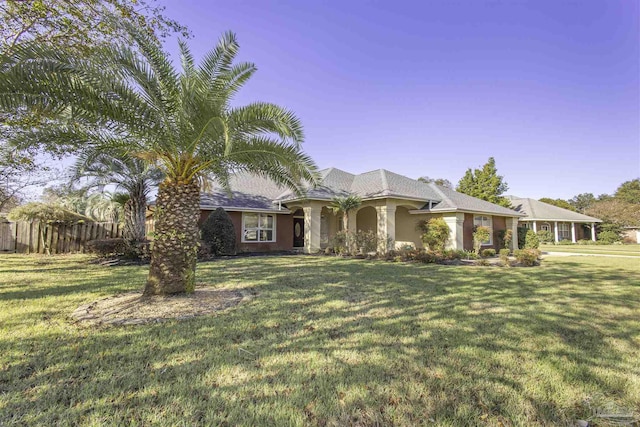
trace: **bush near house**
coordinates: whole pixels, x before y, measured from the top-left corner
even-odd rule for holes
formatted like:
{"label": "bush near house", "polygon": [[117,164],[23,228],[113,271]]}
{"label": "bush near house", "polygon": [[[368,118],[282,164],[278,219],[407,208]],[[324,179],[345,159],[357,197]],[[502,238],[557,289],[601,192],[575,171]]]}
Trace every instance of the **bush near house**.
{"label": "bush near house", "polygon": [[201,226],[201,237],[202,241],[208,248],[210,254],[218,256],[221,255],[236,255],[236,235],[234,226],[230,217],[226,211],[222,208],[218,208],[210,214]]}
{"label": "bush near house", "polygon": [[417,229],[422,232],[421,238],[424,245],[429,249],[435,251],[444,251],[447,242],[449,237],[450,230],[447,224],[443,218],[432,218],[427,221],[420,221],[417,226]]}
{"label": "bush near house", "polygon": [[517,233],[518,247],[520,248],[524,248],[525,246],[526,236],[529,229],[525,227],[518,227],[517,229]]}
{"label": "bush near house", "polygon": [[525,237],[524,249],[538,249],[540,242],[537,234],[532,230],[528,230]]}
{"label": "bush near house", "polygon": [[473,233],[474,249],[476,254],[480,254],[481,247],[483,243],[489,240],[490,234],[490,228],[483,226],[476,226]]}
{"label": "bush near house", "polygon": [[496,254],[496,250],[494,249],[485,249],[481,251],[481,255],[483,258],[494,257]]}
{"label": "bush near house", "polygon": [[539,265],[540,251],[536,249],[520,249],[513,252],[516,259],[521,265],[526,266],[530,266]]}
{"label": "bush near house", "polygon": [[549,230],[540,230],[536,233],[537,235],[540,243],[551,243],[555,241],[555,238],[553,233]]}
{"label": "bush near house", "polygon": [[509,248],[513,239],[513,234],[512,230],[508,229],[509,230],[498,230],[496,234],[497,234],[497,239],[501,248]]}

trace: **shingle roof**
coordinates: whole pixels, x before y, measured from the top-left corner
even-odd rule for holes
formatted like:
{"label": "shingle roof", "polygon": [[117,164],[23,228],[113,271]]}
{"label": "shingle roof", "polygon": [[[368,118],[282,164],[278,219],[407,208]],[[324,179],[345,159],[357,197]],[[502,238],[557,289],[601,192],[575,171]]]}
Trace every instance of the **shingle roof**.
{"label": "shingle roof", "polygon": [[507,216],[523,216],[512,209],[506,208],[477,198],[461,193],[457,192],[452,189],[431,183],[430,185],[441,194],[440,198],[442,201],[429,210],[432,212],[458,210],[464,211],[483,212]]}
{"label": "shingle roof", "polygon": [[[356,175],[334,168],[320,170],[320,182],[317,187],[308,189],[304,199],[329,200],[337,196],[356,195],[364,200],[390,197],[395,198],[421,201],[425,202],[425,212],[440,212],[463,211],[479,212],[507,216],[523,216],[523,214],[431,183],[426,183],[382,169],[372,171]],[[282,188],[267,179],[243,173],[232,176],[230,186],[233,191],[231,195],[221,189],[200,195],[202,208],[209,209],[217,207],[273,210],[278,208],[278,203],[284,203],[302,199],[290,190]],[[429,202],[436,203],[430,211],[427,207]]]}
{"label": "shingle roof", "polygon": [[514,209],[515,210],[526,215],[525,220],[571,221],[580,222],[601,222],[600,219],[585,215],[529,198],[522,198],[514,196],[506,196],[511,202]]}
{"label": "shingle roof", "polygon": [[[319,186],[314,189],[309,189],[305,198],[329,200],[337,196],[342,196],[350,194],[356,195],[364,199],[369,199],[385,197],[395,197],[428,201],[433,200],[439,200],[438,194],[427,184],[383,169],[376,170],[356,175],[334,168],[320,170],[321,179]],[[276,199],[283,201],[299,200],[301,198],[290,191],[286,191]]]}
{"label": "shingle roof", "polygon": [[201,209],[214,209],[218,207],[244,209],[269,210],[277,209],[278,207],[274,200],[284,191],[283,187],[279,186],[269,179],[246,173],[238,173],[230,177],[230,187],[232,191],[230,194],[225,190],[214,184],[214,190],[209,192],[202,192],[200,198]]}

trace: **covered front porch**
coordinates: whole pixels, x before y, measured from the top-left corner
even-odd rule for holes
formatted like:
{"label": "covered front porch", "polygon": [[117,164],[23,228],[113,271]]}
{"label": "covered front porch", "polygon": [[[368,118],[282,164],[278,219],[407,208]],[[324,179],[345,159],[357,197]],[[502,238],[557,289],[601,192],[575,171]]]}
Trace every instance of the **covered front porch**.
{"label": "covered front porch", "polygon": [[[450,228],[450,234],[446,249],[472,249],[474,219],[478,216],[472,213],[454,212],[431,213],[421,210],[425,202],[393,199],[365,200],[360,207],[349,212],[349,220],[348,231],[355,233],[359,231],[374,232],[377,238],[377,251],[384,254],[390,250],[409,247],[422,248],[421,234],[417,227],[419,222],[435,217],[442,217]],[[306,253],[316,253],[330,246],[335,235],[343,229],[342,213],[334,214],[330,207],[331,202],[314,200],[287,206],[293,213],[294,232],[293,230],[294,248],[298,248]],[[492,237],[486,246],[498,248],[497,238],[493,237],[499,230],[511,229],[516,236],[517,218],[484,216],[480,217],[491,222]],[[517,249],[517,239],[512,239],[512,249]]]}
{"label": "covered front porch", "polygon": [[543,230],[552,233],[555,243],[562,241],[570,241],[575,244],[578,240],[585,240],[590,239],[596,241],[596,222],[572,221],[534,220],[521,220],[520,225],[532,230],[536,233]]}

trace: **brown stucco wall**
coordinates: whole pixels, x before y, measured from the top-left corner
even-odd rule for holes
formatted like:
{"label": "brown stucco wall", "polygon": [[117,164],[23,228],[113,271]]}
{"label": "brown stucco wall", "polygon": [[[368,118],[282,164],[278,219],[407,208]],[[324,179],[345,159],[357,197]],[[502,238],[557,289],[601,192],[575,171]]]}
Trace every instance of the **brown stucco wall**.
{"label": "brown stucco wall", "polygon": [[[242,243],[242,212],[228,212],[234,226],[236,234],[236,244],[238,252],[258,252],[281,251],[293,250],[293,219],[292,215],[286,214],[275,214],[276,228],[276,242],[252,243]],[[205,220],[212,211],[201,210],[199,225]]]}
{"label": "brown stucco wall", "polygon": [[501,249],[500,245],[499,232],[506,230],[506,217],[497,216],[493,216],[492,223],[493,221],[493,247],[497,252]]}
{"label": "brown stucco wall", "polygon": [[[465,250],[473,250],[473,240],[474,218],[474,214],[465,213],[463,225],[463,246]],[[498,236],[498,232],[502,230],[506,230],[506,217],[496,216],[492,216],[492,229],[493,227],[492,245],[482,246],[482,249],[493,248],[497,251],[500,249]]]}

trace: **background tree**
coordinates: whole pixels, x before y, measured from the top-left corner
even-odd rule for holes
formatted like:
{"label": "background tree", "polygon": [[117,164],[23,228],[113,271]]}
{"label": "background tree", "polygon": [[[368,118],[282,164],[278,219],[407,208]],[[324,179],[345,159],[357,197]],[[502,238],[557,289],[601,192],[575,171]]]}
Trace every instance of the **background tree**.
{"label": "background tree", "polygon": [[575,209],[576,212],[585,213],[586,210],[598,200],[595,197],[592,193],[582,193],[573,197],[569,202]]}
{"label": "background tree", "polygon": [[422,176],[417,179],[418,181],[426,183],[433,183],[440,186],[453,189],[453,185],[448,179],[440,178],[431,178],[427,176]]}
{"label": "background tree", "polygon": [[456,191],[487,201],[505,207],[510,207],[511,205],[508,199],[501,195],[509,188],[502,176],[498,175],[494,157],[490,157],[485,165],[480,169],[473,170],[469,168],[463,177],[459,182]]}
{"label": "background tree", "polygon": [[541,198],[540,197],[539,201],[545,203],[565,209],[576,212],[576,208],[566,200],[563,199]]}
{"label": "background tree", "polygon": [[615,193],[615,197],[620,200],[624,201],[628,203],[640,205],[640,177],[632,180],[625,182],[619,186]]}
{"label": "background tree", "polygon": [[82,178],[90,178],[87,187],[92,188],[103,188],[107,185],[115,185],[117,190],[123,190],[126,195],[126,201],[119,195],[119,200],[124,201],[123,205],[124,222],[123,239],[139,242],[145,240],[145,218],[149,192],[160,183],[163,177],[162,172],[151,164],[129,154],[122,150],[108,151],[98,150],[89,148],[80,155],[71,170],[72,180],[76,181]]}
{"label": "background tree", "polygon": [[6,111],[20,107],[67,113],[75,120],[83,121],[83,126],[55,126],[39,127],[31,132],[39,133],[42,138],[26,138],[56,145],[52,141],[65,141],[67,150],[85,148],[85,141],[92,141],[96,148],[111,149],[125,145],[129,152],[157,166],[166,176],[159,187],[154,214],[155,234],[145,295],[194,291],[196,258],[199,238],[200,185],[210,177],[229,189],[229,175],[235,171],[245,171],[263,176],[303,194],[302,181],[317,183],[316,166],[301,150],[303,135],[302,126],[293,113],[273,104],[255,103],[241,107],[231,107],[231,100],[254,73],[255,65],[248,63],[233,64],[239,48],[233,33],[226,33],[198,66],[185,43],[180,43],[182,73],[176,70],[168,56],[150,36],[125,22],[127,30],[135,42],[135,49],[128,46],[110,47],[95,51],[89,61],[63,50],[31,44],[15,47],[15,54],[0,58],[5,65],[0,70],[0,108]]}

